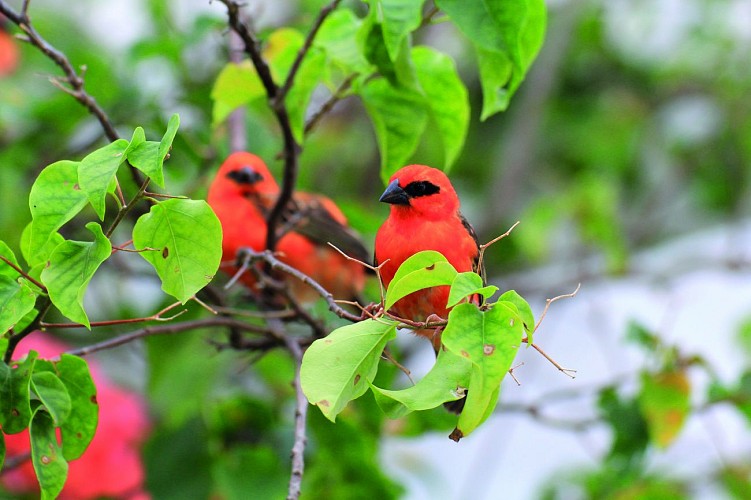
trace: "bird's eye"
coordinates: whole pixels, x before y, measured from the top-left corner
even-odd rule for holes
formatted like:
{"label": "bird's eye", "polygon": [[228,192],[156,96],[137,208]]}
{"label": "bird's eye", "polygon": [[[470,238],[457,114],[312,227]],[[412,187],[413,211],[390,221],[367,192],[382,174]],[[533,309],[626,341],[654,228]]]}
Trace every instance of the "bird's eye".
{"label": "bird's eye", "polygon": [[411,197],[418,197],[431,195],[440,192],[440,187],[428,181],[415,181],[408,184],[403,190]]}
{"label": "bird's eye", "polygon": [[236,170],[230,171],[226,176],[240,184],[245,184],[250,185],[262,180],[263,176],[249,166],[244,166]]}

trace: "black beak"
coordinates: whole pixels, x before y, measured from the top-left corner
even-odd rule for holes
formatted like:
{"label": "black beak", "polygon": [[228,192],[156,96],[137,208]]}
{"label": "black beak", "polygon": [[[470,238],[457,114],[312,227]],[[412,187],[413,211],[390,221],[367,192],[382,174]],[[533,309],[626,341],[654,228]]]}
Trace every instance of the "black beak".
{"label": "black beak", "polygon": [[251,185],[263,179],[263,176],[249,166],[246,165],[236,170],[230,171],[226,176],[239,184],[244,184]]}
{"label": "black beak", "polygon": [[394,178],[387,187],[379,199],[379,201],[395,205],[410,205],[408,194],[399,185],[399,180]]}

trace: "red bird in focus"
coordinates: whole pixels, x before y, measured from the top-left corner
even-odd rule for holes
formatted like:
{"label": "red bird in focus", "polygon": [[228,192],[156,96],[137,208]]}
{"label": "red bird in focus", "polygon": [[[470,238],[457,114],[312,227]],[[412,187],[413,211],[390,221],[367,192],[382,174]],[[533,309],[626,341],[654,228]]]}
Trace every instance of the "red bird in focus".
{"label": "red bird in focus", "polygon": [[[347,259],[326,243],[330,242],[348,255],[364,262],[368,260],[368,252],[360,240],[348,226],[346,218],[333,201],[322,195],[298,192],[294,196],[278,224],[279,238],[275,249],[281,260],[314,279],[338,299],[354,299],[362,291],[365,281],[365,269],[361,264]],[[223,268],[233,275],[237,270],[235,263],[238,250],[243,247],[249,247],[257,251],[265,250],[267,233],[266,218],[276,202],[280,189],[264,162],[258,156],[245,152],[237,152],[230,155],[220,167],[209,189],[207,200],[220,220],[223,231]],[[298,279],[285,277],[294,298],[299,301],[310,302],[320,297],[313,289]],[[257,284],[252,272],[246,272],[240,280],[251,289]]]}
{"label": "red bird in focus", "polygon": [[[474,230],[460,212],[460,201],[447,176],[440,170],[422,165],[409,165],[400,169],[392,175],[388,186],[379,200],[391,205],[388,217],[377,232],[375,243],[375,264],[384,263],[380,271],[384,286],[388,287],[400,265],[408,258],[419,251],[432,250],[440,252],[459,272],[478,271],[479,259],[479,243]],[[432,313],[446,319],[449,312],[446,307],[449,294],[449,286],[439,286],[415,292],[397,301],[391,309],[395,315],[415,321],[425,321]],[[440,334],[430,328],[414,332],[430,339],[437,352],[440,347]]]}

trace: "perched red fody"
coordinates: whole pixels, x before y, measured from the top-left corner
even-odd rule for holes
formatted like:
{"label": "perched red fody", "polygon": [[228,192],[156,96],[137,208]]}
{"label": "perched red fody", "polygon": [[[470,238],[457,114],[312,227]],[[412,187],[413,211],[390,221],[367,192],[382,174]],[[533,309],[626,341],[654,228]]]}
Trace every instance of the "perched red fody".
{"label": "perched red fody", "polygon": [[[352,299],[361,292],[365,281],[365,269],[361,264],[347,259],[326,243],[330,242],[349,256],[365,261],[368,253],[360,240],[348,226],[346,218],[333,201],[322,195],[297,192],[283,213],[278,227],[279,237],[276,247],[280,260],[310,276],[338,299]],[[266,220],[278,198],[280,189],[264,162],[257,156],[247,152],[237,152],[230,155],[220,167],[209,189],[207,200],[220,220],[223,231],[223,269],[232,274],[238,270],[234,265],[238,250],[245,246],[260,252],[266,248],[267,229]],[[299,280],[290,277],[286,280],[294,297],[304,303],[319,297],[313,289]],[[246,272],[240,280],[251,289],[256,285],[252,272]]]}
{"label": "perched red fody", "polygon": [[[379,272],[385,286],[389,285],[399,267],[405,260],[419,251],[432,250],[440,252],[460,272],[477,271],[479,256],[479,244],[474,230],[460,212],[460,201],[447,176],[440,170],[424,165],[408,165],[393,174],[380,200],[391,205],[388,217],[377,232],[375,243],[375,264],[384,263]],[[432,313],[446,319],[448,315],[447,303],[449,292],[449,286],[439,286],[415,292],[397,301],[390,311],[398,316],[415,321],[425,321]],[[432,329],[415,331],[419,335],[429,337],[437,351],[440,345],[440,338]]]}

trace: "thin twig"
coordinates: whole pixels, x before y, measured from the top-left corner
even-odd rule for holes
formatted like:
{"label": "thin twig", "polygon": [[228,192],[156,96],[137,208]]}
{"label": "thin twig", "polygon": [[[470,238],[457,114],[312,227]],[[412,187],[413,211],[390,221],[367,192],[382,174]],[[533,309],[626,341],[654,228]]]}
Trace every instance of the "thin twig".
{"label": "thin twig", "polygon": [[479,246],[479,252],[477,269],[483,269],[484,254],[487,248],[504,238],[510,235],[510,234],[516,226],[520,224],[520,221],[517,221],[504,233],[494,238],[488,242]]}
{"label": "thin twig", "polygon": [[302,350],[297,340],[289,335],[284,336],[285,343],[295,362],[295,374],[293,382],[296,397],[295,418],[294,443],[291,450],[291,473],[287,498],[289,500],[296,500],[300,497],[302,480],[304,471],[304,452],[307,441],[306,432],[306,422],[308,402],[302,390],[300,376],[300,371],[303,354]]}
{"label": "thin twig", "polygon": [[[110,326],[124,324],[128,324],[152,321],[164,322],[171,321],[188,311],[185,309],[169,317],[164,317],[163,315],[173,309],[183,304],[178,301],[164,308],[153,315],[148,317],[134,318],[130,318],[115,320],[108,320],[89,323],[91,328],[105,326]],[[49,329],[55,328],[57,329],[74,328],[85,328],[85,325],[78,323],[47,323],[40,321],[39,327]]]}
{"label": "thin twig", "polygon": [[275,97],[276,105],[280,104],[285,98],[287,94],[292,87],[296,76],[307,54],[312,46],[314,39],[323,23],[330,13],[336,9],[341,0],[334,0],[321,9],[313,25],[308,33],[302,46],[298,52],[284,83]]}
{"label": "thin twig", "polygon": [[304,128],[304,133],[306,136],[311,133],[323,117],[331,111],[334,107],[344,96],[347,90],[351,87],[352,83],[359,75],[359,73],[353,73],[346,78],[329,98],[307,121]]}
{"label": "thin twig", "polygon": [[571,378],[575,378],[575,374],[578,370],[564,368],[558,363],[543,351],[540,347],[533,343],[529,344],[547,360],[560,371]]}
{"label": "thin twig", "polygon": [[20,342],[24,338],[34,331],[38,329],[42,319],[46,314],[51,306],[51,301],[48,296],[41,296],[37,298],[37,302],[41,304],[37,306],[39,312],[29,325],[20,332],[12,335],[8,340],[8,345],[4,357],[4,361],[7,365],[12,359],[15,349]]}
{"label": "thin twig", "polygon": [[572,298],[577,294],[581,287],[581,283],[579,283],[574,291],[570,293],[557,296],[546,300],[546,304],[534,329],[533,332],[537,332],[536,331],[542,322],[549,309],[551,304],[556,301],[565,298]]}
{"label": "thin twig", "polygon": [[43,284],[32,277],[4,256],[0,255],[0,260],[4,262],[13,269],[17,272],[23,277],[35,285],[39,288],[46,293],[47,289]]}

